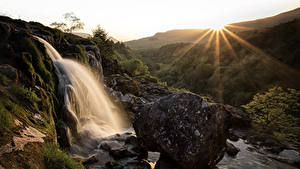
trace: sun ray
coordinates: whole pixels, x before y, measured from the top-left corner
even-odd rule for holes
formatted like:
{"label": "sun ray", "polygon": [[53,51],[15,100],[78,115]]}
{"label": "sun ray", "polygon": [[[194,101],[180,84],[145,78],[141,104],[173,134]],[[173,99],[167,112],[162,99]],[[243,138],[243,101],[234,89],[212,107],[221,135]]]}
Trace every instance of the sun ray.
{"label": "sun ray", "polygon": [[[251,44],[234,33],[225,28],[224,27],[224,31],[225,31],[232,37],[251,51],[252,51],[262,57],[261,61],[262,61],[267,64],[265,65],[275,66],[280,70],[284,70],[289,72],[284,74],[283,74],[286,78],[288,75],[288,77],[291,81],[295,81],[296,79],[293,77],[300,77],[300,72],[282,63],[273,57],[267,54],[260,49]],[[269,66],[265,67],[270,70],[271,71],[272,71]]]}
{"label": "sun ray", "polygon": [[[214,30],[210,29],[207,31],[201,36],[192,43],[185,48],[183,52],[179,55],[179,57],[173,61],[172,61],[171,65],[173,65],[179,60],[187,53],[196,45],[208,35]],[[207,41],[211,41],[210,39]]]}
{"label": "sun ray", "polygon": [[202,40],[213,30],[210,29],[200,37],[193,42],[185,48],[185,49],[180,56],[180,58],[183,56],[191,49]]}
{"label": "sun ray", "polygon": [[237,29],[245,31],[246,30],[251,30],[254,28],[250,27],[241,26],[229,24],[227,25],[226,24],[226,27],[223,27],[226,28],[227,27],[228,30],[229,29]]}
{"label": "sun ray", "polygon": [[216,75],[218,79],[218,88],[217,86],[218,99],[222,104],[223,102],[223,91],[222,86],[223,88],[222,83],[223,85],[222,80],[221,71],[220,54],[220,31],[216,31],[216,35],[215,52],[215,64],[217,67],[216,71]]}
{"label": "sun ray", "polygon": [[215,35],[217,31],[215,30],[213,30],[213,31],[210,35],[208,40],[202,52],[203,56],[205,54],[211,45],[212,39],[213,41],[214,35]]}
{"label": "sun ray", "polygon": [[[234,57],[235,60],[238,61],[239,61],[238,55],[237,54],[230,43],[224,32],[224,30],[221,30],[220,33],[225,42],[225,43],[231,52]],[[249,84],[255,84],[255,82],[251,79],[253,78],[244,78],[245,81]],[[243,68],[247,74],[251,74],[248,72],[250,72],[248,68],[249,67],[245,67]]]}
{"label": "sun ray", "polygon": [[229,41],[225,35],[222,29],[220,32],[223,39],[224,39],[225,43],[228,47],[232,54],[235,58],[236,59],[237,59],[237,55]]}

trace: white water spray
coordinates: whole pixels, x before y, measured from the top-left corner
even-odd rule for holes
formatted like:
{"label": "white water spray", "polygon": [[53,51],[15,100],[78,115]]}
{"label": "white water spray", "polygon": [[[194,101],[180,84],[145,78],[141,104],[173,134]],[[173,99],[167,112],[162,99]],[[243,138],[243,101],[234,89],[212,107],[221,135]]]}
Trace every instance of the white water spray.
{"label": "white water spray", "polygon": [[64,98],[63,118],[71,130],[72,135],[71,144],[71,152],[76,155],[84,156],[88,155],[88,151],[92,149],[94,141],[98,139],[121,132],[125,122],[120,116],[117,109],[106,95],[104,90],[99,80],[96,79],[92,72],[82,65],[70,59],[63,59],[60,55],[49,43],[42,39],[35,36],[38,40],[44,44],[48,54],[51,58],[55,67],[57,75],[59,79],[59,92]]}

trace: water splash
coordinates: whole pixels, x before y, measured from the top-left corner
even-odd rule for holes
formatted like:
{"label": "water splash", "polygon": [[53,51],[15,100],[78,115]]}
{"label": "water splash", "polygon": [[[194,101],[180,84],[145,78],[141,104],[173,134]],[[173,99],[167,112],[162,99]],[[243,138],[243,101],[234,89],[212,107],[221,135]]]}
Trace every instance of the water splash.
{"label": "water splash", "polygon": [[64,97],[64,105],[62,115],[64,121],[71,130],[71,153],[81,156],[88,156],[88,152],[94,148],[97,143],[93,144],[98,139],[121,132],[126,122],[118,113],[117,107],[115,107],[107,96],[99,80],[97,80],[92,72],[84,66],[70,59],[63,59],[60,55],[49,43],[42,39],[35,36],[40,42],[44,44],[48,54],[52,59],[59,81],[58,91]]}

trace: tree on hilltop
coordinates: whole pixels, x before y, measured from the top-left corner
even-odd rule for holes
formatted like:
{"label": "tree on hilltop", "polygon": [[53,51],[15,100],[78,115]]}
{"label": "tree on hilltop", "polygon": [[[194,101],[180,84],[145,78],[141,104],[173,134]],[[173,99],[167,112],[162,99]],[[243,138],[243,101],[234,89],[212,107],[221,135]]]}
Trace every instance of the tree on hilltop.
{"label": "tree on hilltop", "polygon": [[73,12],[68,12],[70,13],[66,13],[63,15],[64,17],[65,22],[54,22],[49,25],[52,27],[58,29],[64,32],[71,33],[75,30],[80,30],[84,28],[84,23],[77,17],[76,16]]}

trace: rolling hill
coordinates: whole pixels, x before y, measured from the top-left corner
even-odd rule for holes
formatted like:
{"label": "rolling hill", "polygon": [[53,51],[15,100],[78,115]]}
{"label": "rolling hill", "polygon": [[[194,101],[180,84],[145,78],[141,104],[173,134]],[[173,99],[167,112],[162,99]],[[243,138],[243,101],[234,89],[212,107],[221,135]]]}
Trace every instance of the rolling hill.
{"label": "rolling hill", "polygon": [[[164,45],[181,42],[184,43],[192,43],[196,41],[199,37],[207,31],[207,29],[182,29],[180,30],[172,30],[164,32],[157,33],[153,36],[131,41],[125,42],[125,46],[126,45],[135,50],[140,50],[158,48]],[[270,17],[255,20],[236,23],[232,23],[233,27],[227,27],[232,31],[240,31],[265,28],[275,26],[279,24],[288,22],[300,17],[300,7],[291,11],[286,12]],[[206,42],[208,38],[204,38],[201,42]]]}
{"label": "rolling hill", "polygon": [[[298,30],[300,30],[300,18],[290,22],[281,24],[270,28],[237,32],[234,34],[224,31],[223,32],[227,40],[222,36],[214,34],[211,43],[202,43],[198,44],[184,43],[176,43],[165,45],[157,49],[152,49],[139,51],[143,62],[147,64],[151,73],[157,76],[163,81],[167,82],[168,85],[178,88],[184,88],[196,93],[209,95],[221,102],[234,105],[239,105],[247,103],[253,96],[257,92],[266,90],[271,87],[276,86],[280,86],[288,88],[300,89],[300,72],[299,74],[300,66],[300,35]],[[220,36],[218,43],[216,36]],[[219,52],[215,47],[219,45]]]}

